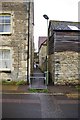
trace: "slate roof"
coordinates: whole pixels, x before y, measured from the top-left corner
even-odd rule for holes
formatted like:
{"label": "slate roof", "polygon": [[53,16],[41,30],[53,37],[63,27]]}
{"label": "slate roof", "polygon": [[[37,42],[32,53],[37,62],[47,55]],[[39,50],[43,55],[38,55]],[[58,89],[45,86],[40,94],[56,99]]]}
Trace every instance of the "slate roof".
{"label": "slate roof", "polygon": [[80,31],[80,22],[76,22],[66,21],[60,21],[50,20],[49,27],[52,26],[50,27],[54,30],[75,30]]}
{"label": "slate roof", "polygon": [[38,50],[39,50],[42,44],[46,41],[47,37],[45,36],[41,36],[39,37],[38,46]]}

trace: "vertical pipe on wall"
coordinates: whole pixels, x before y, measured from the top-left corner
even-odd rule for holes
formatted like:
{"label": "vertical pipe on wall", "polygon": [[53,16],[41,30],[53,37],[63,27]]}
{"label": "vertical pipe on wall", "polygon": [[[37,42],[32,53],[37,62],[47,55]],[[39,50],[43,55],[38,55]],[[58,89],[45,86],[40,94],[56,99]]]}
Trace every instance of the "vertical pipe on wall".
{"label": "vertical pipe on wall", "polygon": [[29,49],[30,45],[29,44],[30,32],[30,27],[29,29],[30,25],[29,27],[30,23],[30,2],[28,2],[28,6],[29,4],[28,9],[28,51],[27,55],[28,53],[27,62],[27,83],[29,86],[30,80],[30,75],[29,77],[30,73],[30,58],[29,51],[30,53]]}

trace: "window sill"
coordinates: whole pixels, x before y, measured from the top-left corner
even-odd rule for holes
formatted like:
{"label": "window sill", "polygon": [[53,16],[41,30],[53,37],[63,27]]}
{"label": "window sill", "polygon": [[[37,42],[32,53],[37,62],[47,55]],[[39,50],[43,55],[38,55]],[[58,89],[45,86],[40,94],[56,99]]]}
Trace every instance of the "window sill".
{"label": "window sill", "polygon": [[11,35],[13,33],[9,32],[0,32],[0,35]]}
{"label": "window sill", "polygon": [[3,69],[0,69],[0,72],[11,72],[11,69],[5,69],[7,68]]}

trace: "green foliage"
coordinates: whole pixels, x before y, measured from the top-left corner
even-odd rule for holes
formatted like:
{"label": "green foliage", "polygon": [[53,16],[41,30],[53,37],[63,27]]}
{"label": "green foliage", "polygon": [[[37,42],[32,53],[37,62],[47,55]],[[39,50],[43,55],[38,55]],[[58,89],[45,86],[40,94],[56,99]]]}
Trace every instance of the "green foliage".
{"label": "green foliage", "polygon": [[16,81],[10,80],[12,81],[2,80],[2,85],[26,85],[27,83],[27,82],[23,80]]}
{"label": "green foliage", "polygon": [[17,81],[16,85],[26,85],[28,83],[26,81],[22,80],[18,81]]}
{"label": "green foliage", "polygon": [[78,86],[75,86],[77,90],[80,90],[80,85],[76,85]]}
{"label": "green foliage", "polygon": [[34,89],[30,88],[28,89],[30,93],[48,93],[48,89]]}
{"label": "green foliage", "polygon": [[16,81],[11,81],[3,80],[2,83],[2,85],[15,85],[16,83]]}

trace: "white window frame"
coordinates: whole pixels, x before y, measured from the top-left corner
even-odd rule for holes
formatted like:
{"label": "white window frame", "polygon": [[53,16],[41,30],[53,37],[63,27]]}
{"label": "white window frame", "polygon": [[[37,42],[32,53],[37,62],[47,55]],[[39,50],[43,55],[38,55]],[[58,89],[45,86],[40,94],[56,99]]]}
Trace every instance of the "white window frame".
{"label": "white window frame", "polygon": [[[9,13],[0,13],[0,16],[10,16],[11,20],[10,18],[10,28],[10,32],[0,32],[0,34],[11,34],[12,32],[12,15]],[[5,25],[8,24],[9,24],[9,23],[4,23]],[[1,22],[0,24],[2,24]]]}
{"label": "white window frame", "polygon": [[[0,47],[0,50],[9,50],[10,52],[10,68],[0,68],[0,71],[12,71],[12,53],[11,48],[7,47]],[[2,60],[1,58],[0,60]]]}

